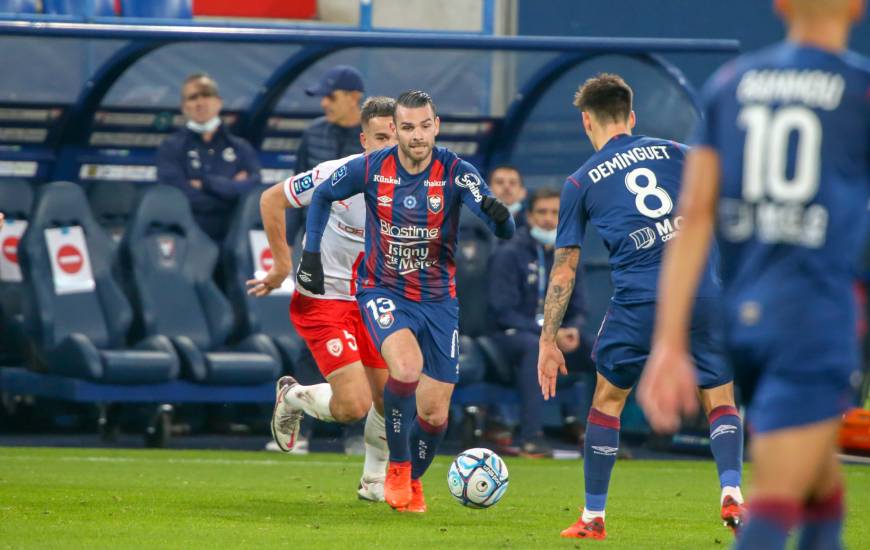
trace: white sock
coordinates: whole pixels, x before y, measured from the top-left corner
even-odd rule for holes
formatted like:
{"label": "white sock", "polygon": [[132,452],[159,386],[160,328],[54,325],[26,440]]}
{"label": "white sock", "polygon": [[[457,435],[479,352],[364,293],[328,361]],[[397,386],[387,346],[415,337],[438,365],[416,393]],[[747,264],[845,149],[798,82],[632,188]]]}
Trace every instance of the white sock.
{"label": "white sock", "polygon": [[739,503],[742,504],[744,501],[741,491],[739,487],[726,486],[722,488],[720,499],[720,507],[724,500],[728,496],[730,496]]}
{"label": "white sock", "polygon": [[385,421],[383,416],[377,412],[373,404],[368,414],[365,423],[364,434],[365,448],[364,471],[364,476],[367,480],[384,479],[388,461],[389,455],[385,433]]}
{"label": "white sock", "polygon": [[603,520],[605,519],[605,511],[590,511],[584,507],[582,515],[582,519],[584,523],[590,523],[594,518],[599,517]]}
{"label": "white sock", "polygon": [[331,412],[329,405],[333,394],[330,386],[327,382],[313,385],[307,386],[299,385],[286,393],[284,399],[285,403],[295,408],[301,409],[307,414],[319,420],[330,422],[336,422]]}

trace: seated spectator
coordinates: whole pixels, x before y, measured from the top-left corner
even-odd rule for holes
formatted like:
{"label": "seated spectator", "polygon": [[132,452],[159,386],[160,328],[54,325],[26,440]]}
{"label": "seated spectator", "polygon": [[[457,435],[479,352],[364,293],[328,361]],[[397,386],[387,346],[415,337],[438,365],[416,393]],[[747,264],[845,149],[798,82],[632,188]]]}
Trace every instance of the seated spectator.
{"label": "seated spectator", "polygon": [[527,193],[520,172],[516,167],[509,165],[501,165],[494,168],[490,173],[488,183],[493,195],[504,203],[513,216],[518,229],[527,225],[524,203]]}
{"label": "seated spectator", "polygon": [[[527,456],[545,456],[551,454],[551,449],[544,439],[542,431],[542,414],[544,402],[537,380],[537,359],[547,285],[554,258],[554,248],[559,209],[560,193],[557,189],[544,188],[534,191],[529,202],[528,226],[518,230],[514,238],[496,249],[489,266],[488,309],[496,327],[493,339],[506,356],[512,358],[516,372],[516,384],[521,396],[519,436],[520,452]],[[565,321],[557,336],[558,345],[572,363],[570,354],[587,358],[583,363],[589,364],[590,345],[581,341],[585,310],[582,275],[579,271],[577,280],[565,317]]]}
{"label": "seated spectator", "polygon": [[253,147],[245,140],[231,134],[222,124],[219,115],[223,104],[215,81],[207,75],[199,73],[187,77],[182,86],[182,112],[187,119],[186,127],[177,131],[162,142],[157,155],[158,179],[160,183],[177,187],[188,197],[195,219],[204,232],[220,245],[228,228],[228,222],[239,197],[261,183],[259,160]]}

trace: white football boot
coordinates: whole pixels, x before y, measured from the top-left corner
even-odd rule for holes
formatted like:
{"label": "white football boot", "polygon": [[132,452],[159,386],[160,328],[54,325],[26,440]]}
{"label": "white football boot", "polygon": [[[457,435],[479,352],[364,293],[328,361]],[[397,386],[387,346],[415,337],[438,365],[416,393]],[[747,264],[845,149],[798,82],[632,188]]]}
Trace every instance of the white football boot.
{"label": "white football boot", "polygon": [[279,449],[284,452],[289,452],[294,449],[299,435],[301,421],[304,413],[301,409],[292,407],[286,403],[284,398],[288,391],[299,384],[292,376],[282,376],[276,383],[276,397],[271,424],[272,435]]}

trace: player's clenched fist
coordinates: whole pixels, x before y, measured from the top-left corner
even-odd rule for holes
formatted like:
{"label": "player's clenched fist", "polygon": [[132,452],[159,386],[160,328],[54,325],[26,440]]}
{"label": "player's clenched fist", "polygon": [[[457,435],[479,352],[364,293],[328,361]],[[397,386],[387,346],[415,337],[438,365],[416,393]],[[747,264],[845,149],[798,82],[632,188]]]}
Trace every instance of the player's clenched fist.
{"label": "player's clenched fist", "polygon": [[510,215],[510,213],[505,205],[497,198],[489,196],[484,196],[481,203],[481,207],[482,211],[498,224],[500,224],[506,221]]}
{"label": "player's clenched fist", "polygon": [[314,294],[321,295],[325,293],[324,284],[324,275],[320,253],[303,251],[300,266],[297,273],[297,282],[299,286]]}

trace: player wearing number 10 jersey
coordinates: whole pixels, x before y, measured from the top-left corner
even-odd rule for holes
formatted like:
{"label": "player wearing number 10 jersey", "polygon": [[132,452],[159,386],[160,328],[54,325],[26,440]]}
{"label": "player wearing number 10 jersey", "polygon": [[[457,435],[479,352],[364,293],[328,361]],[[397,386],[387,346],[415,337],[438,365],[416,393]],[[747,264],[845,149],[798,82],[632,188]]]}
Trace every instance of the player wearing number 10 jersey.
{"label": "player wearing number 10 jersey", "polygon": [[[564,371],[564,359],[554,341],[572,287],[588,221],[597,229],[609,251],[614,294],[592,351],[598,373],[585,439],[584,468],[586,498],[581,519],[561,533],[565,537],[605,539],[604,514],[609,482],[618,451],[620,416],[629,393],[637,381],[650,350],[660,264],[664,245],[679,234],[681,221],[674,209],[687,147],[677,142],[630,134],[635,124],[631,88],[618,75],[602,74],[585,82],[576,94],[574,104],[581,111],[585,131],[597,152],[566,180],[562,193],[554,265],[545,306],[545,317],[539,352],[539,376],[545,399],[555,394],[557,370]],[[714,256],[705,267],[696,303],[691,348],[698,371],[701,397],[710,422],[711,447],[718,467],[721,492],[722,519],[733,528],[739,524],[742,501],[740,490],[742,450],[742,424],[734,404],[732,374],[721,355],[721,334],[717,326],[719,289]]]}
{"label": "player wearing number 10 jersey", "polygon": [[870,65],[867,60],[845,50],[850,29],[864,12],[864,0],[777,0],[774,5],[789,27],[787,41],[729,62],[712,77],[703,94],[704,116],[685,170],[681,204],[685,234],[667,253],[662,272],[654,351],[639,394],[652,425],[661,430],[674,429],[681,413],[695,405],[689,389],[692,376],[686,357],[686,334],[696,276],[709,249],[716,217],[722,264],[727,351],[741,381],[756,382],[747,418],[753,429],[752,457],[755,462],[749,521],[738,537],[738,548],[783,549],[790,529],[802,524],[798,548],[842,549],[843,492],[835,445],[841,414],[851,403],[859,363],[855,301],[852,292],[857,257],[866,238],[867,208],[870,185]]}

